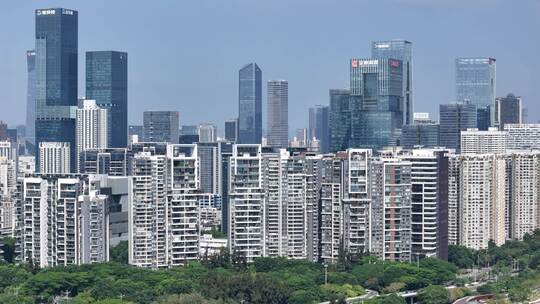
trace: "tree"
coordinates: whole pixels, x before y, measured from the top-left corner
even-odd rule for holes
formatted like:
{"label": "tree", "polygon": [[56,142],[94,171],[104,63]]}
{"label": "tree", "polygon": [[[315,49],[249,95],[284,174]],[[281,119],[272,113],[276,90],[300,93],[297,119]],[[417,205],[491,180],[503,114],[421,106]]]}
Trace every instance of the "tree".
{"label": "tree", "polygon": [[9,237],[4,237],[0,242],[2,244],[1,249],[3,252],[3,260],[7,262],[8,263],[12,263],[14,262],[15,252],[15,238]]}
{"label": "tree", "polygon": [[115,246],[110,249],[110,260],[121,264],[127,264],[129,263],[128,250],[129,252],[128,242],[126,241],[121,241]]}
{"label": "tree", "polygon": [[449,293],[443,286],[437,285],[430,285],[421,289],[418,293],[418,298],[422,304],[446,304],[450,302]]}
{"label": "tree", "polygon": [[448,261],[453,264],[460,268],[472,268],[474,264],[475,258],[475,252],[471,249],[467,248],[463,246],[453,245],[448,246]]}

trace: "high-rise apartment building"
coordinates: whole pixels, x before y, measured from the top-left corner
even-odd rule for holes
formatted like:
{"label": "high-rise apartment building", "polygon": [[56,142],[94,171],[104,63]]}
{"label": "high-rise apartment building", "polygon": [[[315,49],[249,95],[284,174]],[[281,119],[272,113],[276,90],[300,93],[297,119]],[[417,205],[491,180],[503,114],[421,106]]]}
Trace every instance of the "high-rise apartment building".
{"label": "high-rise apartment building", "polygon": [[507,134],[506,144],[508,150],[538,149],[540,149],[540,124],[505,124],[504,130]]}
{"label": "high-rise apartment building", "polygon": [[329,152],[334,152],[346,150],[349,147],[351,139],[351,121],[352,117],[350,103],[351,97],[350,90],[338,89],[330,89],[329,94],[330,103],[329,110],[329,119],[330,137]]}
{"label": "high-rise apartment building", "polygon": [[198,220],[199,174],[197,150],[196,145],[168,145],[166,154],[160,154],[150,149],[135,154],[131,162],[131,171],[133,176],[130,186],[131,197],[128,210],[129,228],[129,263],[137,266],[149,268],[157,268],[184,265],[198,258]]}
{"label": "high-rise apartment building", "polygon": [[106,203],[107,196],[101,194],[95,186],[91,177],[83,175],[39,174],[25,177],[19,181],[21,192],[16,204],[16,228],[19,247],[17,249],[19,259],[24,262],[34,261],[42,267],[65,266],[75,264],[94,263],[108,261],[109,238],[108,231],[108,207]]}
{"label": "high-rise apartment building", "polygon": [[39,155],[40,159],[39,163],[40,165],[39,172],[45,174],[66,174],[71,172],[71,163],[70,159],[71,155],[70,150],[70,142],[39,142]]}
{"label": "high-rise apartment building", "polygon": [[386,146],[394,146],[398,144],[403,122],[403,111],[401,107],[403,100],[403,62],[395,59],[350,59],[350,83],[352,99],[350,107],[352,111],[351,130],[351,146],[361,148],[370,148],[376,151]]}
{"label": "high-rise apartment building", "polygon": [[[77,106],[78,48],[78,12],[73,10],[61,8],[52,8],[50,9],[36,9],[35,14],[35,32],[36,96],[36,103],[35,110],[36,118],[35,127],[36,147],[42,142],[69,142],[71,169],[75,169],[75,150],[76,146],[75,131],[75,118],[73,108]],[[37,168],[42,168],[39,164],[41,158],[38,151]]]}
{"label": "high-rise apartment building", "polygon": [[488,153],[499,154],[506,152],[506,142],[507,134],[505,131],[501,131],[497,128],[493,127],[486,131],[481,131],[477,129],[470,129],[461,132],[461,154],[484,154]]}
{"label": "high-rise apartment building", "polygon": [[80,172],[80,158],[82,152],[88,149],[100,149],[107,148],[109,131],[108,126],[110,122],[108,119],[108,110],[97,105],[95,100],[81,100],[79,107],[76,111],[76,126],[77,162],[77,172]]}
{"label": "high-rise apartment building", "polygon": [[[481,119],[477,119],[477,127],[481,130],[485,130],[494,123],[495,119],[496,77],[496,60],[492,58],[457,58],[455,62],[456,74],[456,101],[469,102],[477,107],[478,114]],[[489,122],[486,121],[489,116]]]}
{"label": "high-rise apartment building", "polygon": [[497,245],[502,245],[506,239],[506,205],[506,162],[504,156],[492,154],[471,154],[467,155],[452,155],[450,159],[449,170],[449,243],[468,247],[474,249],[487,249],[490,239]]}
{"label": "high-rise apartment building", "polygon": [[448,167],[449,163],[448,159],[450,151],[438,148],[439,149],[416,149],[398,154],[398,158],[411,163],[411,253],[420,257],[424,256],[434,256],[446,260],[448,257]]}
{"label": "high-rise apartment building", "polygon": [[239,92],[238,115],[238,142],[244,144],[260,144],[262,137],[262,72],[256,63],[250,63],[241,68],[239,72]]}
{"label": "high-rise apartment building", "polygon": [[402,94],[403,98],[402,103],[400,107],[403,113],[403,124],[413,124],[413,106],[412,65],[412,42],[400,39],[396,39],[394,40],[372,42],[372,50],[371,57],[379,59],[397,59],[403,62],[403,76],[402,80],[403,82],[402,86],[403,92]]}
{"label": "high-rise apartment building", "polygon": [[26,52],[27,64],[27,92],[26,115],[26,132],[25,136],[26,142],[26,148],[29,153],[34,154],[36,149],[35,142],[35,131],[36,109],[36,54],[35,50],[29,50]]}
{"label": "high-rise apartment building", "polygon": [[523,123],[523,119],[522,114],[523,114],[522,101],[521,97],[517,97],[513,94],[509,94],[505,97],[500,97],[496,99],[495,120],[501,130],[505,129],[504,128],[505,124],[519,124]]}
{"label": "high-rise apartment building", "polygon": [[453,149],[459,152],[460,148],[460,136],[461,132],[471,128],[477,128],[477,123],[476,106],[470,103],[454,102],[456,103],[444,104],[439,105],[439,129],[440,133],[439,138],[441,146],[446,148]]}
{"label": "high-rise apartment building", "polygon": [[107,148],[105,149],[86,149],[80,153],[79,173],[84,174],[105,174],[109,176],[129,176],[129,156],[127,148]]}
{"label": "high-rise apartment building", "polygon": [[320,153],[329,153],[330,137],[329,114],[329,106],[317,105],[317,106],[309,108],[309,127],[308,131],[309,141],[316,137],[320,142]]}
{"label": "high-rise apartment building", "polygon": [[236,252],[243,254],[249,261],[265,255],[265,229],[264,225],[265,215],[265,198],[262,179],[262,153],[260,145],[246,145],[240,144],[234,146],[230,162],[229,216],[229,224],[228,235],[231,253]]}
{"label": "high-rise apartment building", "polygon": [[370,225],[371,233],[371,244],[370,251],[382,260],[411,261],[411,169],[412,163],[396,158],[381,157],[371,161],[371,167],[370,171],[372,188],[371,189],[371,221]]}
{"label": "high-rise apartment building", "polygon": [[128,54],[124,52],[112,51],[94,51],[90,52],[86,52],[86,98],[96,100],[97,105],[102,108],[107,109],[108,121],[109,121],[107,133],[107,147],[116,148],[123,148],[127,147],[128,134],[127,130],[128,124],[127,120],[128,106]]}
{"label": "high-rise apartment building", "polygon": [[288,82],[284,80],[273,80],[268,82],[267,92],[268,96],[267,101],[268,108],[267,113],[267,135],[268,145],[272,147],[285,148],[288,146]]}
{"label": "high-rise apartment building", "polygon": [[176,111],[145,111],[143,114],[143,140],[146,142],[165,142],[174,144],[179,142],[179,113]]}

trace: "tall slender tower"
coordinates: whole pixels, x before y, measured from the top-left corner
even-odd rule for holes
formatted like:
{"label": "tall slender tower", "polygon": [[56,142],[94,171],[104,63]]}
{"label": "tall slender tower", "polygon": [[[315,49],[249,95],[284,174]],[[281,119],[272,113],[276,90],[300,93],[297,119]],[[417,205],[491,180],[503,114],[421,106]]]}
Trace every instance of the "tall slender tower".
{"label": "tall slender tower", "polygon": [[256,63],[249,63],[239,70],[239,98],[238,109],[239,117],[238,126],[239,134],[238,142],[244,144],[260,144],[262,136],[262,72]]}
{"label": "tall slender tower", "polygon": [[35,148],[35,123],[36,115],[35,111],[36,103],[36,70],[35,72],[36,64],[35,66],[36,53],[33,49],[26,52],[27,62],[27,88],[26,123],[26,148],[29,153],[34,154],[36,149]]}
{"label": "tall slender tower", "polygon": [[128,97],[127,86],[128,77],[127,72],[128,54],[124,52],[112,51],[94,51],[86,53],[86,98],[96,100],[97,105],[108,110],[108,147],[115,148],[122,148],[127,146],[127,123]]}
{"label": "tall slender tower", "polygon": [[288,82],[284,80],[274,80],[268,81],[268,85],[267,92],[268,92],[267,131],[268,145],[273,147],[286,148],[288,145]]}
{"label": "tall slender tower", "polygon": [[[70,142],[70,157],[71,169],[75,168],[75,109],[77,105],[77,81],[78,69],[77,65],[78,47],[78,12],[73,10],[60,8],[53,8],[49,9],[37,9],[35,22],[36,80],[36,116],[35,127],[36,145],[42,142]],[[40,158],[38,154],[36,168],[40,168],[39,163]]]}

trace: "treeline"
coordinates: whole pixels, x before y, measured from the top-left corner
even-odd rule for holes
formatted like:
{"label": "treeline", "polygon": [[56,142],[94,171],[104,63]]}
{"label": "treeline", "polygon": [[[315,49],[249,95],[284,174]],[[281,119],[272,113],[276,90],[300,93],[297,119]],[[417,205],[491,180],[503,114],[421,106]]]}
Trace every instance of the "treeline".
{"label": "treeline", "polygon": [[[454,280],[457,268],[452,264],[433,258],[422,259],[418,265],[414,264],[379,261],[369,256],[361,256],[341,255],[339,263],[327,267],[327,284],[325,284],[325,269],[323,265],[302,260],[290,260],[283,258],[259,258],[249,265],[242,256],[223,252],[222,254],[205,258],[199,262],[192,263],[187,266],[168,269],[149,270],[115,262],[98,264],[40,269],[31,265],[21,265],[9,264],[0,265],[0,303],[50,303],[54,301],[62,303],[109,303],[166,303],[170,304],[191,303],[316,303],[330,300],[336,303],[343,303],[345,298],[360,296],[366,293],[365,288],[376,290],[382,294],[389,294],[401,290],[421,288],[433,284],[441,284]],[[383,296],[365,303],[403,303],[399,296]],[[125,256],[120,250],[116,249],[113,256],[116,261],[125,261]]]}

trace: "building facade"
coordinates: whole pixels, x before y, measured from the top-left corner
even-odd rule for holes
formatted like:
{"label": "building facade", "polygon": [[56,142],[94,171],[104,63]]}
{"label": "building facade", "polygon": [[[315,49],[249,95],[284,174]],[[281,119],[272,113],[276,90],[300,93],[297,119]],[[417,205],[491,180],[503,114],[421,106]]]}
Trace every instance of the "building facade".
{"label": "building facade", "polygon": [[127,147],[128,133],[127,129],[128,125],[127,119],[128,107],[128,54],[124,52],[112,51],[94,51],[90,52],[86,52],[86,98],[95,100],[98,106],[107,110],[108,123],[107,136],[107,147],[116,148],[123,148]]}
{"label": "building facade", "polygon": [[403,114],[403,124],[413,124],[413,118],[414,109],[413,104],[413,87],[412,82],[413,78],[412,69],[413,71],[412,48],[412,42],[399,39],[393,40],[372,42],[372,50],[371,57],[381,59],[397,59],[402,61],[403,67],[403,82],[402,86],[403,90],[402,97],[403,95],[403,101],[401,107]]}
{"label": "building facade", "polygon": [[[77,105],[78,49],[78,12],[73,10],[61,8],[52,8],[50,9],[36,9],[35,14],[35,34],[36,94],[36,109],[35,134],[37,147],[42,142],[69,142],[71,169],[75,169],[75,153],[76,145],[74,109]],[[39,164],[40,159],[38,150],[37,168],[42,168]]]}
{"label": "building facade", "polygon": [[241,68],[239,72],[239,92],[238,115],[238,142],[244,144],[260,144],[262,137],[262,72],[256,63],[250,63]]}
{"label": "building facade", "polygon": [[179,113],[176,111],[145,111],[143,114],[143,140],[147,142],[165,142],[175,144],[179,142]]}
{"label": "building facade", "polygon": [[268,86],[267,90],[268,96],[267,101],[268,105],[267,116],[267,133],[268,145],[272,147],[285,148],[288,146],[288,82],[284,80],[273,80],[268,82]]}

